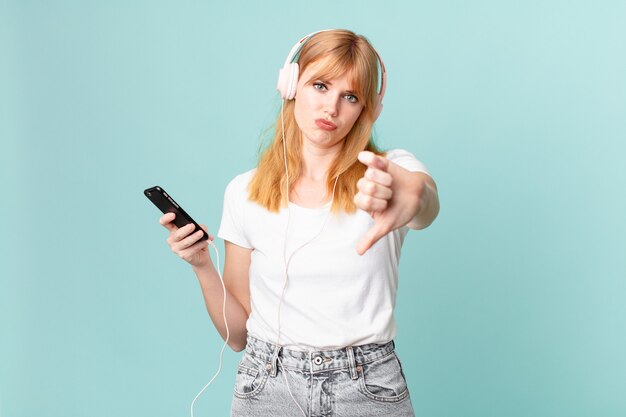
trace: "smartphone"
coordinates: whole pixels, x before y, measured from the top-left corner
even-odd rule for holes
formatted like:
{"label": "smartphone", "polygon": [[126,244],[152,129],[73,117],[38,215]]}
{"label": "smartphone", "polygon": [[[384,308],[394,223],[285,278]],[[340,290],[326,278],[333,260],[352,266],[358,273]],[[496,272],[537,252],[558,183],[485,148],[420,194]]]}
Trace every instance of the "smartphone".
{"label": "smartphone", "polygon": [[195,221],[185,212],[164,189],[158,186],[154,186],[143,191],[148,199],[154,203],[164,214],[172,212],[175,214],[174,224],[179,228],[183,227],[190,223],[195,225],[194,233],[199,230],[203,230],[203,237],[199,240],[207,240],[209,237],[207,233],[202,229],[196,221]]}

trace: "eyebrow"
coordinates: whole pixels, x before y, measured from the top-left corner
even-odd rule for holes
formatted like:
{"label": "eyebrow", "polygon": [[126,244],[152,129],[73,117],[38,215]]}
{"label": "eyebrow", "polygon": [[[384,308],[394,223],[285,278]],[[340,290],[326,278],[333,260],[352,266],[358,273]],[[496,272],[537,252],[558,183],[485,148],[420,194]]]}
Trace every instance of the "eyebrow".
{"label": "eyebrow", "polygon": [[[347,94],[357,96],[357,93],[351,90],[346,90],[345,89],[344,94]],[[332,86],[333,84],[332,82],[328,81],[325,80],[320,78],[319,80],[328,85]]]}

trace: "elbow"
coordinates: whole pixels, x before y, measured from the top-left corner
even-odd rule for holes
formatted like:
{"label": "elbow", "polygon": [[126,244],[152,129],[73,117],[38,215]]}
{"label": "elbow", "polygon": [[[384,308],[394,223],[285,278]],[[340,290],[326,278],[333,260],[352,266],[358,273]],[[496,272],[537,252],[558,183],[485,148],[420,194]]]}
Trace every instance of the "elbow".
{"label": "elbow", "polygon": [[235,352],[239,352],[243,351],[246,347],[247,344],[245,339],[242,340],[230,340],[228,343],[229,347]]}
{"label": "elbow", "polygon": [[234,352],[240,352],[244,350],[245,349],[245,345],[237,344],[229,344],[229,345]]}

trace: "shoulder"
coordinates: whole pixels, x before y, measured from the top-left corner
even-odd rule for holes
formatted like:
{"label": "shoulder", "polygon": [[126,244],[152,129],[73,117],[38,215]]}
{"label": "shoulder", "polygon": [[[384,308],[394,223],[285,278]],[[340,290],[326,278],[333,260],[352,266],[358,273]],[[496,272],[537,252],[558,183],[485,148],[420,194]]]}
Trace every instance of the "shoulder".
{"label": "shoulder", "polygon": [[236,176],[230,181],[226,188],[226,194],[235,195],[247,195],[247,189],[250,182],[254,176],[256,172],[256,168],[250,170]]}
{"label": "shoulder", "polygon": [[385,152],[385,157],[390,161],[395,163],[405,169],[412,172],[422,172],[431,175],[426,165],[415,157],[412,153],[406,150],[402,149],[394,149]]}

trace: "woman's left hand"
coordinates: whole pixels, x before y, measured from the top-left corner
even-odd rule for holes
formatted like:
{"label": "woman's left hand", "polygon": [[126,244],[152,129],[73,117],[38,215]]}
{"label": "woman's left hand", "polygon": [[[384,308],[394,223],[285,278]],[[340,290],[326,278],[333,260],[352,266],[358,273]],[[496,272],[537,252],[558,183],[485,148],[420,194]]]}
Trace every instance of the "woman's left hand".
{"label": "woman's left hand", "polygon": [[362,151],[357,158],[368,167],[364,175],[357,183],[358,192],[353,199],[358,208],[368,212],[374,218],[374,224],[358,243],[356,249],[360,256],[382,237],[392,231],[406,225],[415,229],[421,229],[426,227],[435,219],[439,208],[436,187],[429,175],[419,172],[411,172],[390,161],[384,157],[367,151]]}

